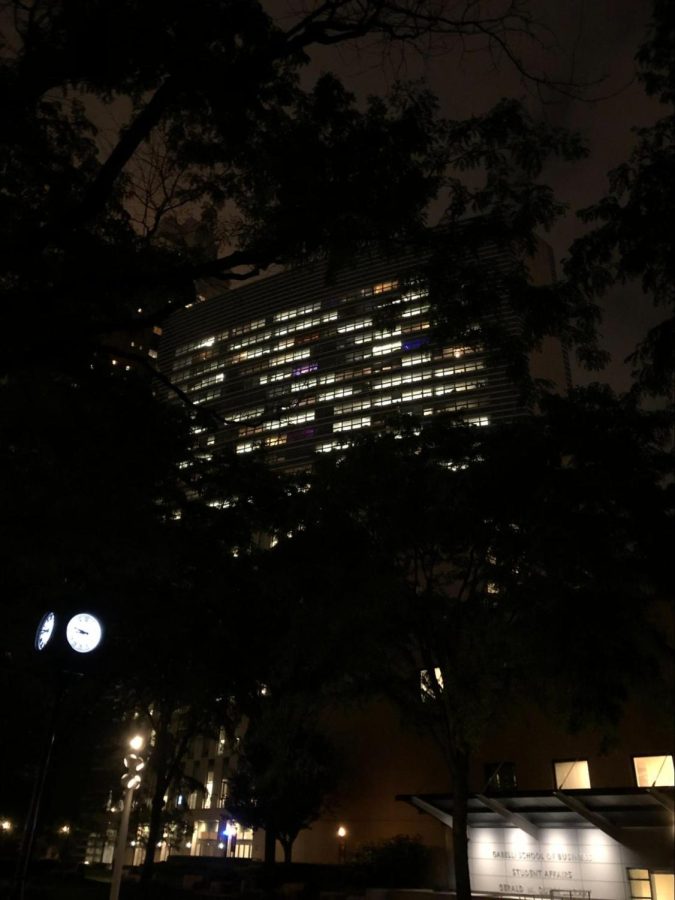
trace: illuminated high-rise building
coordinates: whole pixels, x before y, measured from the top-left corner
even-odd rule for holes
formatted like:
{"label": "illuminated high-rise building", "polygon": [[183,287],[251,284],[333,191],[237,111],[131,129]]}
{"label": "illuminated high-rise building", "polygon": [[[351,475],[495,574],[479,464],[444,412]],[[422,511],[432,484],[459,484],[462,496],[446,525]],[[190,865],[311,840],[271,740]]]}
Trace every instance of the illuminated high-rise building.
{"label": "illuminated high-rise building", "polygon": [[[458,413],[468,423],[480,426],[524,413],[521,397],[508,376],[506,363],[497,363],[477,341],[440,345],[433,337],[429,292],[423,259],[411,252],[399,258],[364,257],[328,279],[324,264],[295,269],[238,288],[176,312],[166,324],[160,352],[160,369],[194,404],[212,410],[221,427],[201,440],[219,448],[228,446],[240,455],[261,450],[272,467],[291,468],[307,465],[313,455],[343,448],[360,430],[385,428],[395,414],[410,414],[423,418],[442,412]],[[548,354],[538,354],[537,366],[545,359],[552,380],[564,385],[569,379],[563,348],[552,342]],[[518,329],[517,318],[504,303],[499,314],[506,329]],[[485,267],[509,265],[506,256],[484,250]],[[546,247],[541,249],[546,269]]]}

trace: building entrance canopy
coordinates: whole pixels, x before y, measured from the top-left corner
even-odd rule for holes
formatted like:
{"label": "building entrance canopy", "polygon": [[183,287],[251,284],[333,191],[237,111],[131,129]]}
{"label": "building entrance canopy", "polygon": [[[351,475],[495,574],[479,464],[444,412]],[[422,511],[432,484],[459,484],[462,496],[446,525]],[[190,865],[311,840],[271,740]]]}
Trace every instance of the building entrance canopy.
{"label": "building entrance canopy", "polygon": [[[672,900],[673,880],[672,835],[674,788],[583,789],[470,795],[468,821],[470,833],[468,852],[472,887],[475,892],[490,895],[539,898],[603,898],[607,900],[624,900],[629,897],[651,900]],[[449,794],[403,795],[397,798],[434,817],[449,827],[453,824],[453,799]]]}
{"label": "building entrance canopy", "polygon": [[[651,788],[591,789],[520,792],[504,794],[472,794],[469,798],[468,823],[470,827],[518,827],[535,837],[539,828],[573,828],[596,827],[620,841],[622,828],[649,827],[666,827],[673,824],[675,804],[675,787]],[[426,794],[422,795],[398,795],[397,800],[406,802],[452,827],[453,799],[451,794]]]}

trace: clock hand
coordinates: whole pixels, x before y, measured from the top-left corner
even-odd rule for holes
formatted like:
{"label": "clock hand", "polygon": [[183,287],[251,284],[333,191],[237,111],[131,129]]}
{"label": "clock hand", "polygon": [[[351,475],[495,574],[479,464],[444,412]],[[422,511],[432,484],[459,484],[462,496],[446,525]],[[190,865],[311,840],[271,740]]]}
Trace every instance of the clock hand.
{"label": "clock hand", "polygon": [[77,628],[77,630],[80,634],[87,635],[88,635],[88,632],[80,628]]}

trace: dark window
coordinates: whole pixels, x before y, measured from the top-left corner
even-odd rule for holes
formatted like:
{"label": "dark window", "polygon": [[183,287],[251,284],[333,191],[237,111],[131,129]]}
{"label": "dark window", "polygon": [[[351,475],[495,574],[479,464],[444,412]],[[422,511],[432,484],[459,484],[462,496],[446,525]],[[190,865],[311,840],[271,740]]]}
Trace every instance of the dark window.
{"label": "dark window", "polygon": [[484,768],[485,776],[485,788],[486,792],[503,792],[516,790],[517,786],[516,778],[515,763],[508,761],[486,763]]}

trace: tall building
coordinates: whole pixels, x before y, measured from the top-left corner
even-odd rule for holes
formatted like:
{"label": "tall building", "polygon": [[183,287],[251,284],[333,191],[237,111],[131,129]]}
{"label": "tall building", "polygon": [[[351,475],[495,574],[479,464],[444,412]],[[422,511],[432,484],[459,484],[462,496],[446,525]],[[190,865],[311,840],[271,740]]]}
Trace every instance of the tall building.
{"label": "tall building", "polygon": [[[286,468],[306,465],[313,455],[345,447],[360,430],[385,427],[394,412],[425,417],[441,412],[459,413],[469,424],[482,425],[521,414],[524,408],[503,364],[490,361],[485,347],[472,340],[441,346],[433,340],[428,281],[424,269],[425,258],[410,252],[398,258],[363,257],[330,279],[323,264],[292,270],[233,290],[175,313],[166,324],[160,350],[160,369],[193,403],[213,411],[220,425],[215,434],[203,435],[201,441],[220,448],[227,446],[240,455],[262,450],[271,466]],[[552,344],[547,355],[538,354],[535,366],[545,362],[551,379],[563,384],[570,378],[563,349]],[[482,253],[486,267],[509,265],[508,257],[487,248]],[[503,327],[517,330],[518,320],[504,304],[499,312]],[[539,267],[552,272],[543,247]]]}

